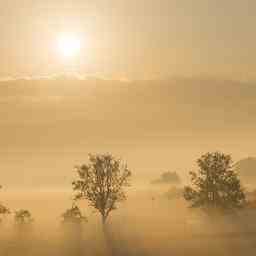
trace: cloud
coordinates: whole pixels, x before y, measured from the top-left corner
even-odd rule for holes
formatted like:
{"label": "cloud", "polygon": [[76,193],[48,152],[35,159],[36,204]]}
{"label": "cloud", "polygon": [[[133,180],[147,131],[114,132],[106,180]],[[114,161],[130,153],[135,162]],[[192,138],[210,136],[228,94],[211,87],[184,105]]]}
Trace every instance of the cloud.
{"label": "cloud", "polygon": [[107,76],[96,74],[89,73],[85,74],[83,74],[75,72],[70,72],[68,73],[62,73],[46,75],[42,75],[24,76],[14,76],[0,77],[0,83],[2,82],[15,81],[23,81],[23,80],[27,81],[31,81],[52,80],[74,80],[72,79],[81,80],[94,80],[111,81],[126,82],[130,82],[132,81],[125,76]]}
{"label": "cloud", "polygon": [[[95,89],[95,84],[99,88],[106,85],[109,86],[109,83],[106,84],[105,82],[122,83],[126,83],[130,81],[124,77],[119,79],[106,77],[95,74],[82,74],[74,72],[70,73],[53,74],[49,75],[28,76],[4,77],[0,78],[0,103],[5,104],[12,103],[10,104],[19,103],[49,103],[60,102],[61,100],[73,98],[77,88],[84,87],[83,92],[88,94]],[[69,85],[73,83],[74,87]],[[75,95],[79,97],[79,93]]]}
{"label": "cloud", "polygon": [[14,77],[10,77],[12,76],[8,77],[0,77],[0,82],[13,81],[14,81],[18,78]]}
{"label": "cloud", "polygon": [[51,102],[57,102],[61,100],[62,100],[63,97],[61,96],[10,96],[6,97],[1,97],[0,99],[0,103],[19,103],[17,102],[26,103],[34,103]]}

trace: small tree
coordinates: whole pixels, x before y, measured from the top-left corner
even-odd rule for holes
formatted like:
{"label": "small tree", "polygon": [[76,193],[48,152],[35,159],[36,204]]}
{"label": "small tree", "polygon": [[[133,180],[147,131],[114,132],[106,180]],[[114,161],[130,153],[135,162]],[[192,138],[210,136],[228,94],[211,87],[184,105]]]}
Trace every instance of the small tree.
{"label": "small tree", "polygon": [[15,212],[14,219],[16,224],[20,226],[25,226],[30,224],[34,221],[31,214],[28,210],[21,209],[21,210]]}
{"label": "small tree", "polygon": [[87,222],[87,218],[84,216],[83,215],[81,211],[78,206],[74,205],[72,205],[72,207],[68,209],[62,214],[63,222],[64,223],[71,223],[80,224],[84,222]]}
{"label": "small tree", "polygon": [[73,182],[73,188],[76,193],[75,199],[87,199],[90,203],[90,205],[96,209],[101,214],[103,223],[104,225],[111,211],[117,209],[117,203],[122,201],[126,199],[125,193],[123,189],[124,187],[129,185],[129,179],[131,175],[130,171],[127,167],[120,159],[115,159],[111,154],[93,155],[89,154],[89,163],[76,167],[79,179]]}
{"label": "small tree", "polygon": [[[1,203],[0,204],[0,224],[2,222],[2,218],[7,215],[11,213],[10,210]],[[0,186],[0,190],[2,188],[1,184]]]}
{"label": "small tree", "polygon": [[152,181],[151,183],[154,184],[180,184],[181,182],[181,180],[178,174],[174,171],[175,172],[167,171],[162,173],[160,178]]}
{"label": "small tree", "polygon": [[0,224],[2,221],[2,217],[1,216],[3,216],[3,217],[11,213],[9,209],[3,205],[1,203],[0,205]]}
{"label": "small tree", "polygon": [[61,215],[62,219],[63,228],[63,235],[64,235],[62,240],[64,244],[62,246],[64,253],[65,251],[64,255],[84,255],[84,241],[83,232],[84,228],[83,224],[87,222],[87,218],[83,215],[79,207],[74,204],[73,204],[71,208],[69,208]]}
{"label": "small tree", "polygon": [[232,160],[230,155],[226,155],[217,151],[212,153],[207,153],[201,156],[197,161],[199,168],[198,172],[190,172],[193,187],[185,187],[184,194],[184,198],[191,203],[191,207],[200,207],[209,210],[225,210],[232,211],[240,208],[244,206],[246,201],[244,192],[241,186],[240,180],[235,172],[232,167]]}

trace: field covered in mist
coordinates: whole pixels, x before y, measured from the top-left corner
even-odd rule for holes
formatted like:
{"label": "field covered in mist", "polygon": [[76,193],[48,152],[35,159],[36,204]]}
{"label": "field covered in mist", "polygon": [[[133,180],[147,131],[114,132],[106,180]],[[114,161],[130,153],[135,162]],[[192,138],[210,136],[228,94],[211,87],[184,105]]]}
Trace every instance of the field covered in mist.
{"label": "field covered in mist", "polygon": [[0,0],[0,206],[0,256],[256,256],[256,53],[255,48],[256,0],[234,1],[192,0]]}
{"label": "field covered in mist", "polygon": [[[30,229],[22,233],[13,223],[13,216],[8,216],[2,221],[0,231],[0,256],[69,256],[91,255],[142,256],[193,255],[197,256],[212,255],[254,255],[256,250],[256,227],[255,223],[256,211],[252,209],[245,209],[234,216],[227,216],[213,219],[197,210],[192,210],[182,196],[180,191],[158,178],[160,174],[169,170],[178,174],[181,180],[180,189],[188,182],[188,171],[195,169],[195,160],[201,154],[210,150],[221,150],[232,154],[235,163],[244,158],[239,164],[241,171],[250,169],[240,176],[249,183],[253,180],[255,167],[251,166],[254,158],[246,158],[255,154],[255,111],[256,84],[210,79],[189,79],[177,78],[162,80],[140,81],[116,81],[100,79],[93,77],[78,79],[74,77],[54,77],[46,79],[17,79],[0,82],[0,107],[1,119],[0,148],[1,186],[1,202],[13,211],[20,209],[29,209],[34,219]],[[107,234],[102,227],[101,216],[84,202],[78,204],[89,221],[80,227],[63,225],[61,216],[65,210],[71,206],[72,191],[68,189],[74,177],[74,165],[85,163],[87,152],[111,152],[117,156],[124,156],[132,172],[132,186],[127,189],[127,201],[121,203],[116,211],[112,213],[107,222],[108,230]],[[256,185],[250,183],[250,189],[254,189]]]}
{"label": "field covered in mist", "polygon": [[100,216],[89,207],[81,202],[80,207],[88,218],[88,222],[79,227],[66,225],[61,222],[61,214],[70,204],[70,191],[30,191],[3,193],[9,207],[26,207],[30,209],[34,218],[34,222],[30,229],[23,232],[19,232],[9,217],[1,224],[0,256],[6,256],[45,255],[49,256],[62,255],[103,255],[143,255],[188,255],[233,255],[254,255],[256,248],[256,227],[255,220],[256,210],[245,210],[233,217],[228,216],[215,219],[205,216],[197,210],[191,210],[183,198],[179,197],[170,199],[165,195],[170,186],[166,185],[145,185],[128,188],[128,200],[121,204],[119,209],[113,212],[108,221],[108,234],[104,233],[100,220]]}

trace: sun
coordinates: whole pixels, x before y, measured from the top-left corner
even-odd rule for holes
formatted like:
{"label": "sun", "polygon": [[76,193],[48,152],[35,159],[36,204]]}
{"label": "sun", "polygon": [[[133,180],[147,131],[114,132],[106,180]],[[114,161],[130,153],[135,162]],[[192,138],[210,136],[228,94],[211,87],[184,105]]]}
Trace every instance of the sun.
{"label": "sun", "polygon": [[78,36],[70,34],[63,34],[59,36],[57,42],[57,49],[59,53],[62,57],[68,58],[76,56],[79,52],[81,47],[81,41]]}

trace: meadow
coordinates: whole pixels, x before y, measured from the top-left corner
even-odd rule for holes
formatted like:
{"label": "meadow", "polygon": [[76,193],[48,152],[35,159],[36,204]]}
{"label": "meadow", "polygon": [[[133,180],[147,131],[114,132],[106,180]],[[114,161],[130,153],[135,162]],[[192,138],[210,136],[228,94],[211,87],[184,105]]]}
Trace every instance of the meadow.
{"label": "meadow", "polygon": [[82,201],[80,207],[87,217],[89,221],[79,226],[66,225],[61,222],[61,214],[69,205],[69,191],[25,191],[17,193],[5,193],[6,199],[10,206],[24,205],[30,209],[35,220],[30,229],[22,232],[16,229],[9,217],[1,224],[0,256],[24,256],[45,255],[49,256],[64,255],[72,255],[76,256],[85,255],[110,255],[131,256],[135,255],[148,256],[157,255],[161,256],[174,255],[217,255],[225,256],[234,255],[254,255],[256,248],[256,227],[255,220],[256,210],[244,210],[235,216],[227,216],[211,219],[197,210],[190,209],[182,197],[167,199],[166,192],[170,189],[168,185],[155,185],[136,185],[128,189],[128,199],[120,205],[119,209],[113,212],[108,221],[108,234],[103,232],[100,216]]}

